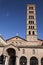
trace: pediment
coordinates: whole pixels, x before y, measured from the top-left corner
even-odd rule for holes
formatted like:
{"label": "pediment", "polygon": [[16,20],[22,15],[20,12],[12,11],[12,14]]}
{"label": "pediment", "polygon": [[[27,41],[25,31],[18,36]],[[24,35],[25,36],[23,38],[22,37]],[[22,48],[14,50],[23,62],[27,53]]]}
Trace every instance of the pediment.
{"label": "pediment", "polygon": [[14,36],[14,37],[8,39],[5,41],[14,40],[18,40],[16,39],[21,40],[28,41],[26,40],[25,39],[18,36]]}
{"label": "pediment", "polygon": [[6,40],[7,44],[10,45],[8,44],[13,44],[15,46],[26,46],[27,42],[27,40],[25,40],[25,39],[18,36],[14,36],[16,37],[13,37],[9,39]]}

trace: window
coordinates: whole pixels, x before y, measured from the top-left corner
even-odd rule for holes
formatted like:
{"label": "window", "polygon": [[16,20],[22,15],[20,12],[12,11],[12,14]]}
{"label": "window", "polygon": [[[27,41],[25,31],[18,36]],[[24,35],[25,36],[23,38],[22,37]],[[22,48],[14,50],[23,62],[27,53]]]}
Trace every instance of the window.
{"label": "window", "polygon": [[29,13],[34,13],[34,11],[29,11]]}
{"label": "window", "polygon": [[32,21],[32,24],[34,24],[34,21]]}
{"label": "window", "polygon": [[31,35],[31,31],[29,31],[29,35]]}
{"label": "window", "polygon": [[31,28],[34,29],[34,26]]}
{"label": "window", "polygon": [[32,29],[33,29],[32,25],[31,28]]}
{"label": "window", "polygon": [[27,58],[24,56],[23,55],[20,59],[20,65],[27,65]]}
{"label": "window", "polygon": [[33,48],[33,54],[35,54],[35,50]]}
{"label": "window", "polygon": [[32,34],[35,35],[35,32],[33,30]]}
{"label": "window", "polygon": [[29,21],[29,25],[31,22],[32,21]]}
{"label": "window", "polygon": [[34,29],[34,26],[29,26],[29,29]]}
{"label": "window", "polygon": [[34,24],[34,21],[29,21],[29,24]]}
{"label": "window", "polygon": [[25,49],[23,49],[23,55],[25,53]]}
{"label": "window", "polygon": [[30,65],[38,65],[38,59],[35,57],[31,57],[30,60]]}
{"label": "window", "polygon": [[29,25],[29,29],[32,29],[30,27]]}
{"label": "window", "polygon": [[34,19],[34,16],[29,16],[29,19]]}
{"label": "window", "polygon": [[29,7],[29,9],[33,9],[33,7]]}
{"label": "window", "polygon": [[17,36],[16,39],[18,39]]}

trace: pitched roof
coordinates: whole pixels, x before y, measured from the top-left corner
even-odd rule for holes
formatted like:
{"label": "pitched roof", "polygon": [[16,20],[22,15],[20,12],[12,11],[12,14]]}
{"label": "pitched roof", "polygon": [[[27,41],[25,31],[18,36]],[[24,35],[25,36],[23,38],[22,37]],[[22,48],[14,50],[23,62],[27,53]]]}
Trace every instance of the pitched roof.
{"label": "pitched roof", "polygon": [[25,41],[27,41],[27,40],[18,36],[13,36],[15,37],[12,37],[6,40],[7,41],[11,39],[16,38],[16,37],[21,39]]}

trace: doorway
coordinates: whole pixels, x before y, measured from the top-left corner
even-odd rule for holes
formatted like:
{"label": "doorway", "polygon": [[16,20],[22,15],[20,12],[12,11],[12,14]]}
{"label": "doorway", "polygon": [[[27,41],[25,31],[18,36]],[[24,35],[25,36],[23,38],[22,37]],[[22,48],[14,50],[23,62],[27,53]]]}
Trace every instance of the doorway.
{"label": "doorway", "polygon": [[8,50],[7,48],[8,55],[10,56],[9,60],[9,64],[7,65],[16,65],[16,52],[13,48],[9,48]]}

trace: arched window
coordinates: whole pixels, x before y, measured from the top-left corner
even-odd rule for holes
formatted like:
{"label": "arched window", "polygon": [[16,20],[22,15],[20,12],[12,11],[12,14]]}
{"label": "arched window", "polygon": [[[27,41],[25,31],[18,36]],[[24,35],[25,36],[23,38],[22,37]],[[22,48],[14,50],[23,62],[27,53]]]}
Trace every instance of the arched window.
{"label": "arched window", "polygon": [[25,54],[25,49],[23,49],[23,54]]}
{"label": "arched window", "polygon": [[29,9],[33,9],[33,7],[29,7]]}
{"label": "arched window", "polygon": [[35,57],[31,57],[30,60],[30,65],[38,65],[38,59]]}
{"label": "arched window", "polygon": [[29,24],[34,24],[34,21],[29,21]]}
{"label": "arched window", "polygon": [[32,31],[32,34],[35,35],[35,33],[36,32]]}
{"label": "arched window", "polygon": [[31,31],[29,31],[29,35],[31,35]]}
{"label": "arched window", "polygon": [[30,30],[30,25],[29,28]]}
{"label": "arched window", "polygon": [[34,25],[33,28],[34,30]]}
{"label": "arched window", "polygon": [[41,65],[43,65],[43,57],[41,60]]}
{"label": "arched window", "polygon": [[29,16],[29,19],[34,19],[34,16]]}
{"label": "arched window", "polygon": [[30,11],[28,12],[33,14],[34,12],[35,11]]}
{"label": "arched window", "polygon": [[20,59],[20,65],[27,65],[27,58],[24,56],[23,55]]}
{"label": "arched window", "polygon": [[31,28],[32,29],[33,29],[32,25]]}
{"label": "arched window", "polygon": [[29,26],[29,29],[34,29],[34,26]]}

